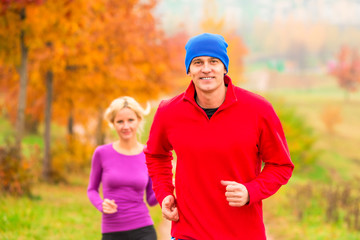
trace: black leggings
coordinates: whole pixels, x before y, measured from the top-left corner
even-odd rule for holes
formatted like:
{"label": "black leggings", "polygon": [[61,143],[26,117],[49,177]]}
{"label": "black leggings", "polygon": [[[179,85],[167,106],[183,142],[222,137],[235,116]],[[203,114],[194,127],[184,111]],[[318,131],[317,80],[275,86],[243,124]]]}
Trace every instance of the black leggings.
{"label": "black leggings", "polygon": [[102,236],[102,240],[157,240],[157,237],[155,229],[153,225],[148,226],[128,231],[115,232],[103,233]]}

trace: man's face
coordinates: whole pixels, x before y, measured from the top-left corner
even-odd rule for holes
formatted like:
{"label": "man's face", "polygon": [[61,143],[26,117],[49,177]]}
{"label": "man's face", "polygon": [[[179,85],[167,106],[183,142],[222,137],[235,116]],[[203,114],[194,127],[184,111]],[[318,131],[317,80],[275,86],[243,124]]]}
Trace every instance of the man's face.
{"label": "man's face", "polygon": [[201,91],[205,93],[209,93],[219,89],[219,87],[224,85],[224,76],[226,73],[226,69],[223,63],[217,58],[206,56],[201,56],[199,57],[195,57],[191,62],[188,75],[191,77],[195,85],[197,91]]}

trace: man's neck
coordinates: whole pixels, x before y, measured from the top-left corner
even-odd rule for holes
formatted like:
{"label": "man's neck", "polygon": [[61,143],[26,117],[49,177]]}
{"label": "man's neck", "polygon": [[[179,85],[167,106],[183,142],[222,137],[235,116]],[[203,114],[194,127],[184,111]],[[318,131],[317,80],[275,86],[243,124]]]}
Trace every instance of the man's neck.
{"label": "man's neck", "polygon": [[198,105],[203,108],[205,109],[216,108],[220,107],[220,105],[224,102],[226,94],[227,89],[228,88],[224,85],[212,92],[208,92],[200,91],[196,90],[196,97],[195,99]]}

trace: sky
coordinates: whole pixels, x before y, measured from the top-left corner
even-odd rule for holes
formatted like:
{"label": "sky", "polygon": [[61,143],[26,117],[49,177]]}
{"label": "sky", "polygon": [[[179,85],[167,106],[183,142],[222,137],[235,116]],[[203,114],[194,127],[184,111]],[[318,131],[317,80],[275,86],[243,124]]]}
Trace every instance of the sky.
{"label": "sky", "polygon": [[225,18],[227,25],[236,26],[241,32],[241,28],[252,23],[256,20],[267,21],[285,21],[290,17],[297,20],[307,22],[325,22],[338,25],[356,25],[360,27],[360,0],[250,0],[215,0],[211,1],[207,0],[159,0],[159,3],[155,11],[155,15],[159,17],[162,25],[166,31],[171,34],[175,32],[180,28],[184,28],[191,33],[197,31],[206,7],[212,7],[215,18]]}

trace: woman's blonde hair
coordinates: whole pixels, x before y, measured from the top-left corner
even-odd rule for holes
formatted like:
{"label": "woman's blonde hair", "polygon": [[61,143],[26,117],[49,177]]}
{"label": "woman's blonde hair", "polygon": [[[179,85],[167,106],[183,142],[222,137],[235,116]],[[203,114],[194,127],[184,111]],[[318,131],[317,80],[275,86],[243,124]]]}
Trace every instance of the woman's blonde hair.
{"label": "woman's blonde hair", "polygon": [[140,121],[140,124],[138,129],[138,133],[140,133],[143,131],[144,123],[143,118],[144,120],[144,116],[150,113],[150,105],[148,101],[146,109],[142,108],[140,104],[133,98],[128,96],[124,96],[116,99],[111,102],[110,106],[106,109],[104,114],[104,118],[113,129],[114,125],[114,120],[117,113],[124,108],[128,108],[134,111]]}

